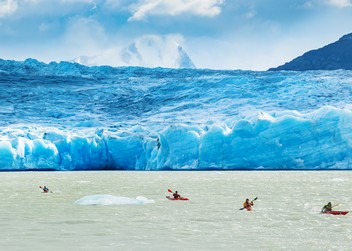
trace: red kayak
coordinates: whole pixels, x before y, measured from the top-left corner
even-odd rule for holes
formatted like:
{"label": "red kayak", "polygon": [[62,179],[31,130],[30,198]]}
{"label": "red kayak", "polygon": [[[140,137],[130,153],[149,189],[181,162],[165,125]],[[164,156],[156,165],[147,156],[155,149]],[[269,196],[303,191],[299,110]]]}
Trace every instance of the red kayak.
{"label": "red kayak", "polygon": [[345,215],[349,213],[349,211],[327,211],[322,213],[326,214],[339,215]]}
{"label": "red kayak", "polygon": [[247,212],[248,211],[252,211],[252,207],[246,207]]}
{"label": "red kayak", "polygon": [[183,201],[188,200],[190,199],[183,197],[175,198],[168,196],[165,197],[169,200],[185,200]]}

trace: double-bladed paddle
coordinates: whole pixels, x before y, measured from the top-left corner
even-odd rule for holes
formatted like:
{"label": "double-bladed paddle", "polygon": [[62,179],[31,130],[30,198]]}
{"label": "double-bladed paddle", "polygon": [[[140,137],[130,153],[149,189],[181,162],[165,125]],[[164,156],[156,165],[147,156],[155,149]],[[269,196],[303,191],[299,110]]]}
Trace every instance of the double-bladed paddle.
{"label": "double-bladed paddle", "polygon": [[[256,200],[257,200],[258,197],[256,197],[250,202],[252,202]],[[243,208],[238,209],[241,210],[242,210],[246,208],[247,207],[243,207]]]}

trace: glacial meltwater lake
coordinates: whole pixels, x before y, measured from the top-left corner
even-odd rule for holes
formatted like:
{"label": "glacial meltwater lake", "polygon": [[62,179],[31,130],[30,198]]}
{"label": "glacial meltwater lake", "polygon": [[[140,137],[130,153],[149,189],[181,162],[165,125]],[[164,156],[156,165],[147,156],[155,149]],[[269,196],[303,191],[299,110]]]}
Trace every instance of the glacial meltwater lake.
{"label": "glacial meltwater lake", "polygon": [[[0,250],[168,250],[350,250],[352,241],[352,213],[342,216],[325,215],[319,213],[323,205],[330,201],[334,204],[339,204],[335,210],[350,210],[352,206],[351,192],[352,182],[352,172],[346,171],[172,171],[143,172],[129,171],[92,171],[90,172],[2,172],[0,187]],[[169,194],[167,189],[178,190],[181,195],[190,198],[190,201],[170,201],[165,198]],[[239,210],[245,199],[258,197],[251,212]],[[43,194],[39,186],[47,185],[53,193]]]}

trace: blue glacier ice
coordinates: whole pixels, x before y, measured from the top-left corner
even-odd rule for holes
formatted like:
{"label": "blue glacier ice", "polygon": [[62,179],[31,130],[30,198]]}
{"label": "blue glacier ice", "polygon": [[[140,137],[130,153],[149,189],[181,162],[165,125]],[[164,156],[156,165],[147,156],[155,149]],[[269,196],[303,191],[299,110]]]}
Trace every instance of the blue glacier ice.
{"label": "blue glacier ice", "polygon": [[63,62],[46,64],[33,59],[22,61],[0,60],[0,170],[191,170],[216,169],[220,170],[245,169],[352,169],[352,71],[317,71],[297,72],[279,71],[275,72],[233,71],[202,69],[180,69],[125,67],[114,68],[109,66],[89,67],[75,63]]}

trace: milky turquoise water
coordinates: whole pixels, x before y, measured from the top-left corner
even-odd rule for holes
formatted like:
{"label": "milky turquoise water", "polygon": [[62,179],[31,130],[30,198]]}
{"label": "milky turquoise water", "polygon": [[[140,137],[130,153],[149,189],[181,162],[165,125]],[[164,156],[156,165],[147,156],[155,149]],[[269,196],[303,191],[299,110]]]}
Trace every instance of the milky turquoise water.
{"label": "milky turquoise water", "polygon": [[[175,172],[30,172],[0,173],[0,250],[244,250],[350,250],[352,237],[352,213],[345,216],[319,215],[320,208],[330,200],[333,204],[340,203],[335,209],[348,210],[352,208],[351,190],[352,180],[352,172],[339,171],[311,172]],[[116,198],[125,197],[134,199],[139,195],[155,202],[150,204],[112,205],[79,205],[74,202],[85,196],[98,194],[111,195]],[[191,201],[169,201],[164,198],[168,194],[167,189],[177,189],[181,195],[189,197]],[[244,199],[258,197],[252,212],[238,210],[242,205]],[[48,186],[54,193],[44,194],[39,188],[40,184]]]}

